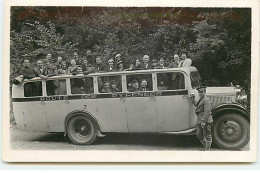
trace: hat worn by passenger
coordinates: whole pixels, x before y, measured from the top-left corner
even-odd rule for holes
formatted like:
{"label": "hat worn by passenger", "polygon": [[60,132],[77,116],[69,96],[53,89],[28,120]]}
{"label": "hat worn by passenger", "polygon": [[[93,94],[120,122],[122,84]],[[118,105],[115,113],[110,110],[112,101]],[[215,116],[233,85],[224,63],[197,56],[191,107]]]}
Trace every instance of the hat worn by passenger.
{"label": "hat worn by passenger", "polygon": [[122,61],[118,61],[117,64],[118,65],[124,63]]}
{"label": "hat worn by passenger", "polygon": [[114,60],[113,59],[109,59],[108,62],[113,62]]}
{"label": "hat worn by passenger", "polygon": [[114,57],[117,58],[121,56],[121,54],[118,54]]}

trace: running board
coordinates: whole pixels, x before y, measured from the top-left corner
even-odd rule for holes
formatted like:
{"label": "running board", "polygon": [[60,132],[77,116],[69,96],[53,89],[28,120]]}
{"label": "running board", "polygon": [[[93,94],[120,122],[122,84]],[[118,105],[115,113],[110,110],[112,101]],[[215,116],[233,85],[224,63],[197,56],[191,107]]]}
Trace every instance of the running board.
{"label": "running board", "polygon": [[183,130],[185,131],[171,132],[160,132],[160,134],[174,134],[178,135],[179,134],[184,134],[182,135],[186,134],[184,135],[194,134],[196,132],[196,128],[191,128],[193,129]]}

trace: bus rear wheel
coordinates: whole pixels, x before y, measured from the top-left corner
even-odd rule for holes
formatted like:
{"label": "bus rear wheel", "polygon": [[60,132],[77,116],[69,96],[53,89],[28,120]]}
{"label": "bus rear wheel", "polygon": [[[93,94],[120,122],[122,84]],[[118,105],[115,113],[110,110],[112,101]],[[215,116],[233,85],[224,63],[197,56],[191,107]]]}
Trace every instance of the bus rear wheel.
{"label": "bus rear wheel", "polygon": [[213,141],[219,148],[231,150],[236,150],[240,149],[244,147],[248,144],[250,137],[250,126],[248,120],[239,114],[235,113],[226,113],[228,114],[221,115],[217,117],[214,119],[213,134]]}
{"label": "bus rear wheel", "polygon": [[78,115],[73,117],[68,121],[67,128],[67,133],[70,139],[74,144],[83,145],[89,145],[93,143],[97,139],[97,135],[98,129],[96,124],[93,120],[86,116],[82,115]]}

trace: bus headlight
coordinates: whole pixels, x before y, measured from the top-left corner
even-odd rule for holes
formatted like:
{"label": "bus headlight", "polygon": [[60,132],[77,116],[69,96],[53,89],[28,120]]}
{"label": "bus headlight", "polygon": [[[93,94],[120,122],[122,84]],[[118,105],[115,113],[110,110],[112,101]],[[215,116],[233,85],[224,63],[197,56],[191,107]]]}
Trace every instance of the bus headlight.
{"label": "bus headlight", "polygon": [[241,92],[237,93],[237,97],[236,101],[246,108],[247,106],[247,95],[245,94],[245,90],[240,89],[240,91]]}

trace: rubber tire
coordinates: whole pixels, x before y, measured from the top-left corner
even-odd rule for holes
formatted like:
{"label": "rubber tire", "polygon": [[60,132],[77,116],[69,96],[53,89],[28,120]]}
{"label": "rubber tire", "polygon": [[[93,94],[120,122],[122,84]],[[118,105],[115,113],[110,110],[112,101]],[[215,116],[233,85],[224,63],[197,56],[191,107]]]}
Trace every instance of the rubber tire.
{"label": "rubber tire", "polygon": [[[250,125],[247,119],[240,115],[241,114],[233,113],[228,113],[216,117],[215,119],[214,117],[213,134],[213,142],[220,148],[230,150],[238,150],[242,148],[247,145],[250,139]],[[235,143],[229,143],[226,141],[222,140],[219,134],[218,133],[218,127],[222,121],[233,121],[237,123],[241,128],[241,136],[237,142]]]}
{"label": "rubber tire", "polygon": [[[69,138],[74,144],[81,145],[89,145],[95,142],[97,138],[98,128],[98,127],[95,121],[91,120],[93,119],[83,115],[76,115],[69,119],[67,126],[67,133]],[[86,121],[88,124],[88,128],[89,126],[90,133],[87,137],[83,137],[77,134],[76,130],[74,126],[74,123],[78,121]]]}

